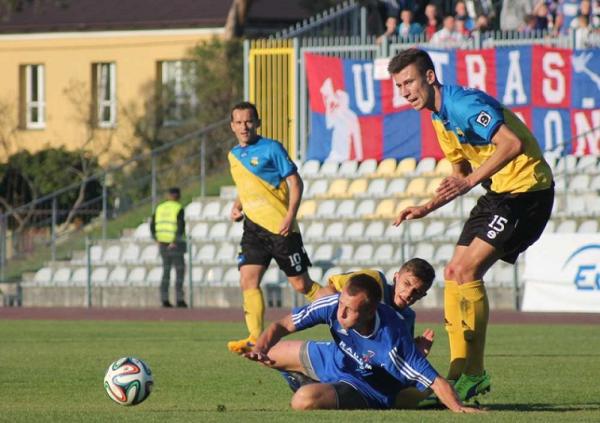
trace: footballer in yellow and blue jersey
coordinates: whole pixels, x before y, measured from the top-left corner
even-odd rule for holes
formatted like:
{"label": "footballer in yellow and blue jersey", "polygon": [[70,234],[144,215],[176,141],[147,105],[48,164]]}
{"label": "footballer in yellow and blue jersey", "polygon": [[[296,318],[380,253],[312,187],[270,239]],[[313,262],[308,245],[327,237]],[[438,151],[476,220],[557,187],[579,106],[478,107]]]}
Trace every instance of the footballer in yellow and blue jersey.
{"label": "footballer in yellow and blue jersey", "polygon": [[249,333],[247,338],[231,341],[226,345],[230,351],[239,354],[249,351],[262,331],[264,320],[264,300],[260,285],[262,278],[273,257],[295,290],[303,294],[311,301],[322,287],[310,279],[307,269],[311,264],[304,248],[298,225],[295,218],[302,196],[303,184],[296,167],[281,144],[277,141],[260,136],[257,132],[261,124],[255,104],[241,101],[232,108],[230,126],[239,144],[233,148],[228,155],[231,173],[237,188],[238,195],[231,208],[230,217],[233,221],[243,220],[243,233],[237,258],[242,290],[244,314]]}
{"label": "footballer in yellow and blue jersey", "polygon": [[554,185],[551,169],[545,161],[538,143],[524,123],[513,113],[495,99],[480,90],[441,84],[437,77],[432,59],[426,51],[414,48],[403,51],[390,60],[388,69],[402,95],[415,110],[431,110],[433,123],[441,149],[453,166],[452,174],[442,180],[433,198],[423,204],[401,210],[394,222],[396,226],[409,219],[421,218],[467,192],[479,183],[487,190],[471,211],[457,242],[455,252],[445,269],[444,300],[444,316],[450,344],[450,366],[447,379],[457,380],[455,387],[462,400],[490,390],[490,379],[484,368],[484,351],[489,313],[489,304],[483,280],[486,271],[499,259],[513,264],[519,255],[540,237],[550,217],[554,199]]}

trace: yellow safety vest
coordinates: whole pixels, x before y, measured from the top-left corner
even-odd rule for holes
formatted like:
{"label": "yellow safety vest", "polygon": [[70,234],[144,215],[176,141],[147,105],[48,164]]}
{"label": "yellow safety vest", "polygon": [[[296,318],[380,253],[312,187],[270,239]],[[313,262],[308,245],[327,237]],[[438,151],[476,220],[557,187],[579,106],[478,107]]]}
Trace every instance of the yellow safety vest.
{"label": "yellow safety vest", "polygon": [[171,243],[176,240],[177,228],[177,217],[182,207],[181,203],[174,201],[168,200],[157,206],[155,213],[155,232],[157,241],[164,243]]}

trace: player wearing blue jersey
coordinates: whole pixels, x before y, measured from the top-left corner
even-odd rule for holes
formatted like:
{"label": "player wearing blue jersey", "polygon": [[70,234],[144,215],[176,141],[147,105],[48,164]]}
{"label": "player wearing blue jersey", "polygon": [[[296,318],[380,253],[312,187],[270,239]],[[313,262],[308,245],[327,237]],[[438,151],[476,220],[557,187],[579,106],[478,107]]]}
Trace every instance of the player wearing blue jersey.
{"label": "player wearing blue jersey", "polygon": [[[415,386],[421,390],[431,388],[449,409],[459,412],[474,412],[479,410],[463,406],[452,386],[437,373],[424,356],[418,351],[404,322],[391,307],[381,303],[381,291],[371,276],[359,273],[352,276],[340,294],[323,297],[304,307],[295,308],[292,313],[270,326],[259,338],[252,352],[244,354],[249,359],[258,361],[273,368],[303,374],[304,382],[295,392],[291,402],[293,409],[346,409],[369,408],[384,409],[393,407],[398,392],[408,387]],[[325,324],[329,326],[334,342],[296,341],[280,341],[285,335],[312,327],[319,324]]]}
{"label": "player wearing blue jersey", "polygon": [[251,103],[243,102],[233,106],[231,114],[231,128],[239,143],[228,154],[231,173],[237,188],[238,195],[231,210],[230,217],[233,221],[244,220],[244,228],[238,260],[245,318],[249,333],[247,338],[229,342],[228,349],[236,353],[242,353],[249,350],[262,331],[264,315],[264,301],[260,287],[260,281],[272,258],[276,260],[279,266],[288,275],[288,280],[295,290],[306,295],[311,301],[321,287],[309,278],[307,270],[311,263],[304,249],[296,217],[303,190],[303,184],[296,167],[280,142],[259,136],[257,132],[261,124],[256,107]]}
{"label": "player wearing blue jersey", "polygon": [[438,141],[445,155],[452,164],[453,174],[443,180],[432,199],[425,204],[403,209],[393,223],[397,226],[405,220],[421,218],[467,192],[481,182],[488,192],[479,199],[463,228],[452,258],[446,267],[444,304],[446,329],[449,336],[451,361],[448,378],[456,381],[455,387],[464,400],[490,389],[490,380],[484,369],[484,346],[489,313],[488,300],[482,279],[487,270],[499,259],[514,263],[517,257],[539,238],[550,216],[554,199],[553,176],[536,140],[524,123],[513,113],[493,98],[479,90],[441,84],[437,79],[432,61],[427,52],[417,49],[408,49],[391,59],[388,69],[404,98],[417,110],[430,109]]}

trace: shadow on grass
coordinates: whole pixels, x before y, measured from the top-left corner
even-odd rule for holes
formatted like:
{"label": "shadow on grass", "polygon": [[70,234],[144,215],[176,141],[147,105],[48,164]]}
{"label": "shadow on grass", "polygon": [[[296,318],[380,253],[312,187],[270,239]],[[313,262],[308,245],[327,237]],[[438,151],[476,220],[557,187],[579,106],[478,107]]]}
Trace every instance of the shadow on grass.
{"label": "shadow on grass", "polygon": [[496,404],[482,405],[482,407],[490,411],[507,411],[530,412],[566,412],[589,411],[600,411],[600,403],[594,404],[587,404],[565,405],[555,404],[535,403],[533,404]]}

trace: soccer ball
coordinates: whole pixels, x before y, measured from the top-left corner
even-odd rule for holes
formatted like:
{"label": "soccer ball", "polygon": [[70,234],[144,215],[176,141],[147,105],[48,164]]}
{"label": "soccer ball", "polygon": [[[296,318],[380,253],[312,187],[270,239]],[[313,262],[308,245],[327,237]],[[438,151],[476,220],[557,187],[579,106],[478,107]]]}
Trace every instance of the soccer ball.
{"label": "soccer ball", "polygon": [[149,396],[153,385],[153,378],[151,370],[142,360],[132,357],[123,357],[111,364],[107,370],[104,379],[104,388],[110,398],[118,404],[127,406],[141,403]]}

